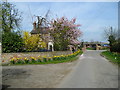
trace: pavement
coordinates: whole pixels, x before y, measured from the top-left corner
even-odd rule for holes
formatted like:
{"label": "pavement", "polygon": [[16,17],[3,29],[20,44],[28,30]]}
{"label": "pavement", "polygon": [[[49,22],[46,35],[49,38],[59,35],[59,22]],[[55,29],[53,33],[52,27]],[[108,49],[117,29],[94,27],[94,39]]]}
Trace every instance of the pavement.
{"label": "pavement", "polygon": [[100,52],[101,54],[102,50],[86,50],[84,54],[80,57],[77,64],[70,73],[70,74],[67,75],[61,82],[57,87],[58,88],[118,88],[118,66],[115,65],[110,62],[100,55]]}

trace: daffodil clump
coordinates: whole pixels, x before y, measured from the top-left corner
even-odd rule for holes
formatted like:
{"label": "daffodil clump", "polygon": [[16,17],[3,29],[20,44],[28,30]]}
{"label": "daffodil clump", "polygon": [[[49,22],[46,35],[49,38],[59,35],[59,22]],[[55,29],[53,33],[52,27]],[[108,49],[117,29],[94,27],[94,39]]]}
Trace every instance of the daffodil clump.
{"label": "daffodil clump", "polygon": [[31,57],[31,62],[35,63],[37,60],[37,58],[33,57]]}
{"label": "daffodil clump", "polygon": [[15,64],[15,58],[12,58],[10,61],[10,63]]}
{"label": "daffodil clump", "polygon": [[26,57],[24,58],[20,58],[16,57],[18,58],[13,57],[10,61],[11,64],[28,64],[42,62],[49,62],[54,61],[65,60],[69,60],[69,59],[77,56],[80,52],[80,50],[77,51],[71,54],[66,55],[62,55],[50,57],[45,56],[41,57],[42,56],[34,57],[28,57],[30,58]]}
{"label": "daffodil clump", "polygon": [[47,62],[47,57],[45,55],[43,58],[44,63],[45,62]]}
{"label": "daffodil clump", "polygon": [[38,61],[37,59],[38,62],[42,62],[42,60],[40,56],[38,56]]}
{"label": "daffodil clump", "polygon": [[29,59],[28,58],[24,58],[25,63],[29,63]]}

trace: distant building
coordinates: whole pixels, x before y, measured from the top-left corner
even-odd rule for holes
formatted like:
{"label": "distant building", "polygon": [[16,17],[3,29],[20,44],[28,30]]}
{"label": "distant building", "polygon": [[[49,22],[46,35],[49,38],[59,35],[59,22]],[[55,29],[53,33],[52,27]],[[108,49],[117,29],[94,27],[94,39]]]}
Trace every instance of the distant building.
{"label": "distant building", "polygon": [[84,42],[84,47],[87,48],[92,48],[96,50],[99,50],[103,48],[109,48],[109,44],[108,43],[96,42]]}

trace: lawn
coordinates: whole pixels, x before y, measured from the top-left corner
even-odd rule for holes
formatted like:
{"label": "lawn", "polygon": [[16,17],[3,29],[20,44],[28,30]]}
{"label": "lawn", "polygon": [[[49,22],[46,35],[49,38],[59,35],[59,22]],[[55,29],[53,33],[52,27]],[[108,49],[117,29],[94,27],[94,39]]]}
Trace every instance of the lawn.
{"label": "lawn", "polygon": [[112,62],[119,65],[120,67],[120,54],[118,53],[107,51],[105,51],[100,54],[103,56],[111,62]]}

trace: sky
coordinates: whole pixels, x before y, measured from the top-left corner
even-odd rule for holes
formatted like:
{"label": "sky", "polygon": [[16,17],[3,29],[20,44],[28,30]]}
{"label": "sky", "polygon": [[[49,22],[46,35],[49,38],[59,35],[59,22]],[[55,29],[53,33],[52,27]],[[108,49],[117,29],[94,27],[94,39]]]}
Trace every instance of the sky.
{"label": "sky", "polygon": [[[105,38],[104,37],[104,30],[105,28],[109,28],[111,26],[114,28],[118,28],[118,3],[116,2],[16,2],[12,3],[15,4],[17,9],[19,9],[19,11],[23,13],[22,14],[23,19],[21,25],[21,29],[30,32],[33,28],[32,23],[35,19],[35,17],[34,15],[44,16],[50,8],[49,19],[51,19],[64,16],[68,18],[70,21],[72,18],[76,18],[76,24],[80,24],[81,26],[79,27],[83,34],[79,39],[79,40],[90,41],[97,41],[106,42]],[[33,21],[32,19],[33,16]]]}

